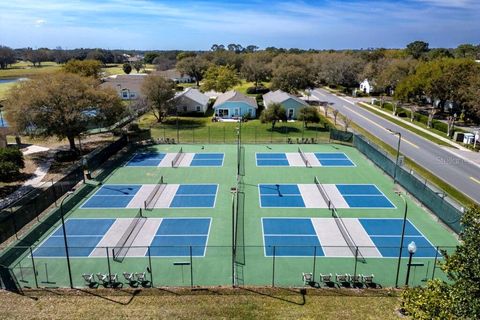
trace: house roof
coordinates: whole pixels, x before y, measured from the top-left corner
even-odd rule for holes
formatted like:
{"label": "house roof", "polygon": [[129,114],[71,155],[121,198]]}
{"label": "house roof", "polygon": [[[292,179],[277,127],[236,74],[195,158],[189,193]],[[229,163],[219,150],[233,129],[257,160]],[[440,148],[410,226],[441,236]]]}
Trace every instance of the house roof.
{"label": "house roof", "polygon": [[187,75],[183,75],[176,69],[168,69],[170,70],[161,71],[157,71],[153,73],[156,75],[158,75],[163,77],[169,79],[173,80],[183,78],[191,78]]}
{"label": "house roof", "polygon": [[197,89],[191,88],[187,88],[187,89],[175,95],[175,99],[178,99],[184,97],[194,101],[201,104],[201,105],[205,105],[209,102],[209,97],[202,93]]}
{"label": "house roof", "polygon": [[136,92],[140,94],[141,92],[141,87],[146,76],[146,74],[136,74],[130,75],[124,74],[126,75],[115,75],[101,79],[104,81],[101,85],[101,87],[109,87],[115,89],[118,93],[122,90],[127,89]]}
{"label": "house roof", "polygon": [[305,106],[309,105],[304,101],[297,97],[289,93],[285,92],[281,90],[276,90],[278,91],[269,92],[263,95],[264,104],[267,108],[269,104],[274,103],[282,103],[289,99],[292,99]]}
{"label": "house roof", "polygon": [[255,108],[258,108],[257,103],[255,98],[247,96],[239,92],[235,91],[231,90],[233,91],[228,91],[218,96],[214,105],[214,108],[226,102],[244,102],[250,105]]}

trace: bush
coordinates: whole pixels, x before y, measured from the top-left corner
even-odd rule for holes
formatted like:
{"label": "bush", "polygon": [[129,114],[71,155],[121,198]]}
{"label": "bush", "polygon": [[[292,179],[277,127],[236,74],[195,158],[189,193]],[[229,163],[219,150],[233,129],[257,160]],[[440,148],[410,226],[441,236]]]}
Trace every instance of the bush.
{"label": "bush", "polygon": [[438,121],[433,121],[433,128],[435,129],[443,132],[446,133],[448,132],[448,125],[445,123]]}
{"label": "bush", "polygon": [[140,127],[139,127],[138,123],[131,123],[127,126],[127,130],[131,132],[138,132],[140,131]]}
{"label": "bush", "polygon": [[20,169],[22,169],[25,167],[23,155],[18,149],[14,148],[0,148],[0,181],[13,181],[19,178],[20,173]]}

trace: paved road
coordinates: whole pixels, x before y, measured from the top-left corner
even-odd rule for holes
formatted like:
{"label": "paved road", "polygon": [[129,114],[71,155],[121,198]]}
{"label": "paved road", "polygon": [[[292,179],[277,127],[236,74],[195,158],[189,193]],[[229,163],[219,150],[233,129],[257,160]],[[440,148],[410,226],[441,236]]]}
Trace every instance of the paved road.
{"label": "paved road", "polygon": [[427,169],[479,203],[480,203],[480,168],[477,166],[463,159],[451,151],[452,149],[448,147],[439,146],[433,143],[358,106],[353,103],[351,98],[336,96],[323,89],[315,89],[311,94],[321,101],[325,101],[333,104],[333,107],[349,118],[358,125],[396,149],[398,141],[398,136],[392,135],[386,128],[402,133],[401,153]]}

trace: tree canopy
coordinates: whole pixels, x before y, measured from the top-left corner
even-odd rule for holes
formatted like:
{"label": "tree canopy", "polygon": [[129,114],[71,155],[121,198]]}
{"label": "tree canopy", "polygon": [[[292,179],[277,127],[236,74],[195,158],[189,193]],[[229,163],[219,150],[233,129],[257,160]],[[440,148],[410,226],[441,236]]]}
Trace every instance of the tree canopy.
{"label": "tree canopy", "polygon": [[197,85],[198,87],[200,82],[203,78],[204,72],[208,69],[209,65],[208,61],[204,57],[200,56],[187,56],[178,61],[176,67],[178,71],[191,77],[195,79]]}
{"label": "tree canopy", "polygon": [[125,109],[114,89],[101,89],[96,80],[69,73],[56,73],[46,75],[32,80],[20,82],[8,95],[5,104],[6,116],[10,123],[20,132],[26,132],[32,135],[48,137],[55,136],[60,139],[67,138],[71,149],[76,150],[75,139],[93,125],[109,126],[117,121],[124,115]]}
{"label": "tree canopy", "polygon": [[225,92],[230,89],[236,85],[241,83],[236,71],[233,66],[219,66],[213,65],[208,68],[204,75],[204,80],[202,84],[202,89],[205,91],[213,90],[219,92]]}
{"label": "tree canopy", "polygon": [[271,103],[263,110],[260,116],[260,121],[263,123],[269,123],[269,121],[272,125],[272,131],[275,127],[275,124],[279,121],[285,121],[287,120],[287,116],[286,111],[281,104],[277,103]]}
{"label": "tree canopy", "polygon": [[298,120],[303,122],[305,127],[307,127],[309,122],[310,123],[319,123],[321,120],[320,114],[318,110],[318,108],[311,106],[306,106],[308,107],[301,108],[299,111]]}
{"label": "tree canopy", "polygon": [[100,61],[96,60],[78,60],[74,59],[67,62],[63,67],[64,72],[73,73],[86,77],[100,78],[99,77],[102,69],[102,65]]}
{"label": "tree canopy", "polygon": [[157,120],[158,122],[162,122],[164,118],[169,112],[171,108],[172,104],[172,99],[175,95],[175,83],[170,80],[160,76],[148,75],[143,82],[142,87],[142,92],[146,98],[146,101],[148,106]]}

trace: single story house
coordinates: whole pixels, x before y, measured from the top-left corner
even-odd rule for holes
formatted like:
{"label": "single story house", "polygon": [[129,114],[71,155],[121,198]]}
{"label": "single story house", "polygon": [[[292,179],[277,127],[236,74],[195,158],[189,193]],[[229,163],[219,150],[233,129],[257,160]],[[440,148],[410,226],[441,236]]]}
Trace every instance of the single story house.
{"label": "single story house", "polygon": [[287,118],[290,120],[295,119],[298,117],[300,109],[304,108],[309,106],[305,101],[289,93],[285,92],[281,90],[276,90],[278,91],[269,92],[263,95],[263,99],[265,108],[268,109],[269,105],[273,103],[277,103],[282,105],[285,109],[287,113]]}
{"label": "single story house", "polygon": [[123,100],[138,100],[141,96],[141,88],[144,80],[147,74],[132,74],[128,75],[126,74],[124,75],[115,75],[107,77],[102,79],[104,81],[101,85],[101,87],[109,87],[114,89],[119,95]]}
{"label": "single story house", "polygon": [[175,82],[176,83],[191,83],[195,82],[195,78],[189,76],[185,74],[181,74],[177,69],[168,69],[170,70],[161,71],[157,71],[153,74],[158,75],[159,75],[167,79],[169,79]]}
{"label": "single story house", "polygon": [[368,94],[374,92],[374,88],[372,83],[367,79],[364,80],[364,81],[360,83],[360,90],[365,93]]}
{"label": "single story house", "polygon": [[239,92],[235,91],[229,91],[222,94],[217,98],[213,107],[216,116],[222,118],[250,117],[252,118],[256,117],[256,113],[258,106],[255,98],[247,96]]}
{"label": "single story house", "polygon": [[208,105],[209,97],[202,93],[197,89],[192,88],[188,88],[181,92],[176,94],[174,98],[173,97],[176,110],[179,113],[195,112],[202,113],[206,113]]}

